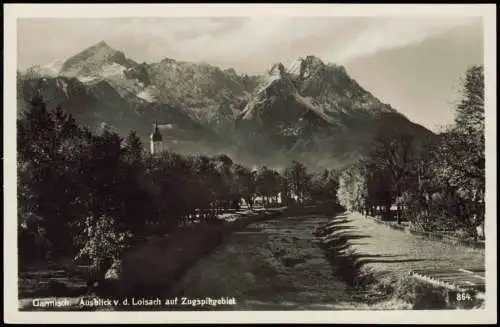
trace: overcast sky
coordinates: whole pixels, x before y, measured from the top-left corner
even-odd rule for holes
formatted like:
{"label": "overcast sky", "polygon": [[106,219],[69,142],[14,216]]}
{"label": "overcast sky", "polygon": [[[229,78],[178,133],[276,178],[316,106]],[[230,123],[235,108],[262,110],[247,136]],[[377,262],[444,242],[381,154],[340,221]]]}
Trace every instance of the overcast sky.
{"label": "overcast sky", "polygon": [[225,68],[232,67],[238,71],[251,74],[262,73],[274,62],[282,62],[286,65],[299,56],[313,54],[328,62],[343,64],[351,76],[381,100],[390,104],[412,120],[434,130],[453,119],[452,103],[456,101],[460,79],[468,66],[483,63],[483,39],[481,18],[436,18],[330,17],[282,17],[156,18],[136,18],[75,19],[54,18],[18,19],[18,69],[24,69],[30,66],[64,59],[102,40],[137,61],[153,62],[167,57],[186,61],[205,62]]}

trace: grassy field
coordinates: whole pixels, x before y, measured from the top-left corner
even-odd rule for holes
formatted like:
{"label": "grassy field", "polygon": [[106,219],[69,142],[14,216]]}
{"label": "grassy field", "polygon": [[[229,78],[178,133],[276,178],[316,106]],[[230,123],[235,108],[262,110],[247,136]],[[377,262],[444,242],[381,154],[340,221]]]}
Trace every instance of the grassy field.
{"label": "grassy field", "polygon": [[[351,213],[347,215],[342,215],[335,217],[339,222],[336,226],[341,229],[343,235],[349,238],[349,249],[359,259],[359,264],[369,269],[395,274],[407,272],[414,269],[434,270],[459,269],[476,270],[480,269],[484,270],[485,264],[485,256],[474,249],[469,249],[428,239],[424,237],[392,229],[379,224],[356,213]],[[327,240],[332,234],[328,234],[322,239]]]}
{"label": "grassy field", "polygon": [[[474,290],[472,300],[465,303],[456,303],[451,300],[457,295],[440,286],[429,283],[410,277],[409,273],[416,270],[424,274],[430,274],[434,276],[443,276],[460,281],[460,270],[466,270],[474,272],[484,271],[484,254],[480,251],[452,245],[429,239],[425,237],[393,229],[355,213],[335,216],[317,229],[316,235],[321,241],[321,246],[334,269],[334,273],[356,289],[380,296],[373,296],[377,302],[384,298],[393,300],[398,299],[412,304],[417,308],[431,309],[442,308],[453,308],[457,307],[468,308],[480,306],[483,300],[476,298]],[[466,272],[465,277],[471,278]]]}

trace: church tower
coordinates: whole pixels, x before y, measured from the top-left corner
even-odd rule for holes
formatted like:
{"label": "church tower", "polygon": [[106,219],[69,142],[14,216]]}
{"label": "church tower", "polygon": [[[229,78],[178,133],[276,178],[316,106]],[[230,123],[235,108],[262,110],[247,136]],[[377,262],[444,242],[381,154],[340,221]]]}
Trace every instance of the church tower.
{"label": "church tower", "polygon": [[157,122],[155,121],[154,129],[150,136],[150,150],[152,155],[158,154],[162,152],[163,150],[163,141],[162,136],[159,130]]}

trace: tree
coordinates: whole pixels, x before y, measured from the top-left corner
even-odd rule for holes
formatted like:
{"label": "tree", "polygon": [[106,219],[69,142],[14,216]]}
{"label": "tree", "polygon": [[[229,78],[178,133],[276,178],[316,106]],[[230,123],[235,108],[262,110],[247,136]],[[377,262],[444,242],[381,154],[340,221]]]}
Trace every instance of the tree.
{"label": "tree", "polygon": [[362,211],[366,206],[368,195],[367,182],[365,178],[366,174],[364,165],[357,163],[348,167],[340,174],[339,181],[339,185],[337,193],[337,197],[341,206],[350,211]]}
{"label": "tree", "polygon": [[299,203],[303,203],[307,191],[307,187],[310,177],[307,172],[307,168],[301,163],[297,161],[293,161],[291,166],[285,170],[285,177],[288,181],[290,186],[291,186],[291,190],[298,199]]}
{"label": "tree", "polygon": [[463,93],[463,98],[461,102],[457,107],[457,114],[455,119],[456,127],[454,131],[456,140],[459,146],[452,147],[458,157],[458,161],[449,163],[455,164],[463,163],[456,167],[456,172],[452,178],[452,185],[456,186],[464,199],[472,203],[469,214],[476,217],[476,221],[472,222],[472,228],[484,221],[484,203],[485,181],[485,149],[484,118],[484,70],[483,66],[473,66],[466,71]]}
{"label": "tree", "polygon": [[[364,162],[363,172],[364,174],[364,181],[366,189],[366,196],[364,203],[365,211],[374,212],[374,207],[380,207],[385,209],[383,212],[383,219],[390,219],[390,208],[392,204],[397,197],[397,193],[395,190],[393,175],[391,175],[391,170],[377,165],[372,162]],[[402,186],[398,189],[401,193]],[[380,212],[376,213],[380,215]]]}
{"label": "tree", "polygon": [[118,260],[122,252],[127,246],[127,241],[132,235],[128,232],[118,232],[119,228],[115,219],[111,217],[102,216],[97,218],[93,217],[87,217],[83,231],[79,238],[81,245],[81,250],[77,253],[76,258],[85,258],[89,260],[90,265],[94,268],[98,267],[108,261],[106,269],[103,270],[104,273],[114,260]]}
{"label": "tree", "polygon": [[285,169],[280,176],[281,176],[280,181],[281,179],[280,187],[280,191],[282,203],[289,205],[291,202],[291,198],[292,196],[291,191],[290,178],[287,177],[287,170]]}
{"label": "tree", "polygon": [[125,141],[126,147],[126,160],[130,163],[135,164],[142,163],[143,159],[144,148],[142,143],[140,139],[137,135],[135,131],[130,131]]}
{"label": "tree", "polygon": [[228,208],[230,203],[238,197],[233,187],[233,180],[232,169],[233,161],[226,155],[219,155],[212,158],[216,170],[215,174],[212,174],[212,179],[216,204],[217,211],[218,211],[224,208]]}
{"label": "tree", "polygon": [[434,177],[441,183],[448,186],[448,194],[452,194],[457,204],[454,208],[448,208],[447,213],[453,211],[453,215],[458,224],[473,232],[476,226],[484,222],[485,163],[484,110],[484,74],[482,66],[473,66],[467,70],[463,84],[462,99],[456,109],[455,124],[441,135],[439,148],[435,157]]}
{"label": "tree", "polygon": [[36,94],[31,101],[31,108],[18,121],[18,171],[20,191],[19,197],[20,212],[25,217],[20,217],[21,224],[27,220],[36,221],[36,225],[31,224],[33,229],[43,231],[51,245],[52,254],[63,252],[71,242],[71,237],[66,233],[67,223],[67,218],[63,209],[65,201],[69,201],[66,191],[71,191],[65,181],[65,173],[68,169],[61,148],[64,140],[61,136],[62,126],[56,126],[56,122],[63,126],[65,117],[59,115],[55,116],[48,110],[41,94]]}
{"label": "tree", "polygon": [[248,204],[250,209],[252,209],[253,203],[253,199],[257,191],[257,176],[256,172],[252,171],[248,168],[244,167],[240,165],[236,164],[233,169],[234,173],[235,181],[239,196],[244,199]]}
{"label": "tree", "polygon": [[84,168],[86,182],[91,194],[89,206],[90,216],[99,217],[103,215],[114,217],[119,217],[123,202],[118,192],[123,184],[121,182],[124,175],[123,166],[121,161],[125,150],[122,146],[122,140],[117,134],[106,129],[104,129],[101,134],[93,137],[91,148],[91,155]]}
{"label": "tree", "polygon": [[484,79],[482,66],[473,66],[467,70],[463,84],[462,99],[456,107],[455,122],[438,135],[427,139],[407,175],[412,177],[405,182],[402,201],[409,207],[407,213],[415,223],[425,229],[455,229],[464,228],[472,233],[484,220],[485,159],[484,154]]}
{"label": "tree", "polygon": [[54,123],[50,113],[47,109],[43,98],[39,95],[35,95],[31,101],[31,110],[27,111],[23,117],[18,122],[17,138],[19,159],[36,165],[44,161],[50,161],[53,147]]}
{"label": "tree", "polygon": [[[371,187],[371,194],[384,194],[383,201],[386,217],[390,216],[390,208],[396,198],[402,194],[406,184],[410,182],[413,170],[413,162],[415,158],[415,150],[416,136],[410,132],[400,131],[396,127],[383,126],[379,131],[374,139],[367,161],[367,166],[371,176],[379,183],[372,186],[384,189],[379,192]],[[400,223],[400,215],[398,215],[396,220]],[[376,197],[381,200],[379,196]]]}
{"label": "tree", "polygon": [[196,158],[195,165],[195,169],[194,173],[197,177],[199,182],[199,187],[200,187],[207,191],[204,194],[203,198],[205,199],[204,202],[208,205],[206,206],[208,209],[209,204],[213,202],[216,196],[216,183],[220,183],[221,179],[216,167],[215,162],[204,156],[200,156]]}
{"label": "tree", "polygon": [[338,176],[332,171],[328,171],[326,168],[323,172],[313,173],[309,185],[309,193],[313,201],[336,201],[337,192],[338,184]]}
{"label": "tree", "polygon": [[262,166],[259,170],[257,174],[257,179],[256,183],[257,187],[257,191],[264,199],[264,203],[266,207],[272,202],[276,203],[278,195],[280,191],[281,187],[280,175],[275,171],[266,167],[267,166]]}
{"label": "tree", "polygon": [[135,131],[130,131],[122,145],[122,152],[120,162],[120,169],[121,173],[117,182],[121,185],[116,191],[122,201],[122,206],[123,210],[120,214],[123,228],[128,230],[136,234],[140,234],[144,231],[145,225],[145,217],[149,217],[154,216],[152,201],[152,197],[148,192],[145,181],[146,177],[146,164],[144,148],[141,141]]}
{"label": "tree", "polygon": [[480,134],[478,135],[484,134],[484,67],[481,65],[477,65],[469,68],[466,72],[462,92],[462,100],[457,106],[455,119],[456,129],[460,130],[463,133]]}

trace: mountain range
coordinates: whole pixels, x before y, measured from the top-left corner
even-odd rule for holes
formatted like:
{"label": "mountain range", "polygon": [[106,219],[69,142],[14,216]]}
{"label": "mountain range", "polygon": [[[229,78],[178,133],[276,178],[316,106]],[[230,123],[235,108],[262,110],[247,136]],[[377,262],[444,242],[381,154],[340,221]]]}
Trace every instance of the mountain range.
{"label": "mountain range", "polygon": [[138,63],[102,41],[65,60],[57,61],[45,66],[34,66],[17,74],[18,115],[23,113],[34,93],[41,92],[50,109],[59,105],[92,130],[98,130],[104,123],[123,136],[134,129],[146,144],[155,120],[159,123],[164,138],[172,150],[181,153],[200,153],[205,154],[226,153],[235,161],[250,165],[265,164],[274,167],[288,165],[291,160],[299,160],[313,169],[340,167],[357,159],[368,149],[375,133],[386,126],[418,135],[426,135],[432,133],[423,127],[410,121],[395,109],[379,100],[350,77],[343,66],[324,62],[315,56],[301,57],[288,66],[278,63],[272,64],[268,71],[256,76],[237,73],[234,69],[223,69],[208,64],[179,61],[167,58],[155,63]]}

